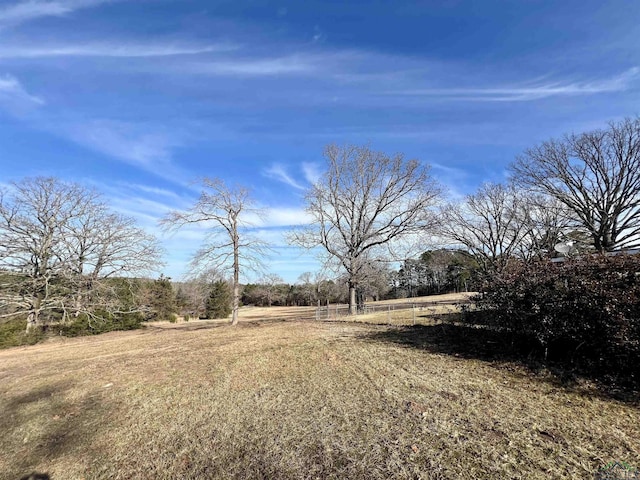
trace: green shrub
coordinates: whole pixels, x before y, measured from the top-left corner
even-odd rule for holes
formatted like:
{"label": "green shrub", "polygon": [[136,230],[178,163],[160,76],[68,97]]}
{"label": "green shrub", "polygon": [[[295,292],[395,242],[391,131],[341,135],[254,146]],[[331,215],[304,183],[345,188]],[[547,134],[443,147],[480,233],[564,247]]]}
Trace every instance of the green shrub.
{"label": "green shrub", "polygon": [[114,316],[106,312],[98,312],[95,316],[81,315],[69,322],[57,325],[50,329],[60,335],[70,337],[99,334],[119,330],[130,330],[142,328],[143,317],[139,314],[126,314]]}
{"label": "green shrub", "polygon": [[14,318],[0,322],[0,348],[5,348],[26,345],[32,345],[40,341],[44,337],[44,333],[38,329],[27,334],[26,329],[27,322],[24,319]]}
{"label": "green shrub", "polygon": [[640,255],[619,255],[613,256],[591,255],[559,263],[541,262],[530,265],[518,265],[492,278],[476,301],[477,311],[470,315],[472,321],[499,330],[535,339],[548,355],[556,359],[579,363],[591,369],[624,375],[630,378],[640,378]]}

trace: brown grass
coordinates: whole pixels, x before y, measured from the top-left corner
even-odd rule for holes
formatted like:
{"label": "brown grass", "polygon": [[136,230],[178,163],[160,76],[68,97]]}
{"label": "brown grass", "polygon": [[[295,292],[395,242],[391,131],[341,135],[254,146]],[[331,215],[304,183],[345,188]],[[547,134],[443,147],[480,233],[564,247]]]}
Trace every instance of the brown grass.
{"label": "brown grass", "polygon": [[196,322],[81,338],[52,340],[40,345],[0,351],[0,477],[14,480],[32,471],[48,472],[53,480],[82,479],[128,479],[327,478],[378,479],[395,478],[506,479],[589,478],[598,467],[614,459],[640,466],[640,412],[638,405],[605,398],[586,384],[563,387],[548,373],[532,373],[517,365],[464,358],[431,349],[428,343],[413,346],[391,339],[412,332],[388,327],[348,323],[294,322],[246,322],[235,328],[215,322]]}
{"label": "brown grass", "polygon": [[[467,302],[475,293],[452,293],[446,294],[400,299],[386,300],[378,302],[367,302],[368,312],[355,315],[348,315],[348,305],[344,304],[337,305],[331,304],[329,313],[325,310],[318,316],[315,307],[262,307],[246,306],[239,308],[239,321],[251,321],[267,319],[292,320],[302,319],[317,320],[323,320],[327,319],[351,322],[391,325],[431,325],[438,322],[443,315],[450,315],[460,311],[459,304]],[[336,307],[339,311],[336,317]],[[415,304],[415,309],[410,307]]]}

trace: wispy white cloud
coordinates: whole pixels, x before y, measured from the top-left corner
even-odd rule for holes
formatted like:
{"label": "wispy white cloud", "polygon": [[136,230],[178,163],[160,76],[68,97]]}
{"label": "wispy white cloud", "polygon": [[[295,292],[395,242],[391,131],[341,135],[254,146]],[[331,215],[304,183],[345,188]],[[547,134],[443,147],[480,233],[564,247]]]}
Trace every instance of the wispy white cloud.
{"label": "wispy white cloud", "polygon": [[501,102],[510,101],[532,101],[551,97],[587,95],[624,91],[632,87],[640,78],[640,67],[634,67],[618,75],[606,79],[584,82],[563,82],[535,84],[520,86],[491,87],[483,88],[433,88],[386,92],[387,94],[423,97],[437,97],[441,99],[475,101]]}
{"label": "wispy white cloud", "polygon": [[138,191],[156,196],[165,197],[169,199],[182,201],[182,197],[173,191],[158,187],[140,184],[137,183],[119,182],[119,184],[126,188],[130,190]]}
{"label": "wispy white cloud", "polygon": [[[339,81],[341,83],[360,83],[368,81],[376,76],[390,80],[397,79],[406,72],[399,71],[400,65],[407,68],[415,68],[416,62],[406,57],[385,55],[377,53],[352,49],[335,50],[316,48],[298,50],[294,53],[278,56],[257,54],[247,49],[237,48],[243,54],[209,61],[196,62],[181,66],[184,73],[226,76],[238,76],[261,77],[280,75],[297,76],[312,76],[319,79]],[[425,68],[425,64],[420,64],[420,68]]]}
{"label": "wispy white cloud", "polygon": [[202,74],[218,76],[248,76],[253,77],[283,75],[304,75],[316,72],[318,64],[314,62],[312,56],[301,55],[295,56],[264,58],[235,58],[197,63],[190,65],[182,66],[181,70],[188,73],[197,74]]}
{"label": "wispy white cloud", "polygon": [[191,55],[216,52],[226,52],[238,48],[231,44],[193,45],[169,43],[147,44],[125,43],[101,43],[74,45],[52,45],[48,44],[36,45],[14,45],[8,44],[0,45],[0,58],[27,58],[66,57],[121,57],[125,58],[146,57],[163,57],[168,56]]}
{"label": "wispy white cloud", "polygon": [[314,43],[318,43],[323,42],[326,38],[326,36],[322,30],[318,25],[314,25],[314,32],[312,38],[312,42]]}
{"label": "wispy white cloud", "polygon": [[64,125],[50,125],[48,129],[76,143],[92,150],[133,165],[158,176],[176,182],[184,182],[183,173],[172,163],[172,150],[180,144],[175,137],[169,134],[155,131],[150,127],[107,120],[93,120],[83,123],[76,123]]}
{"label": "wispy white cloud", "polygon": [[303,208],[295,207],[264,207],[260,214],[250,214],[246,219],[253,227],[260,228],[265,228],[265,227],[277,229],[283,227],[287,227],[300,225],[304,225],[310,223],[312,219],[309,215]]}
{"label": "wispy white cloud", "polygon": [[84,124],[77,124],[70,127],[68,131],[77,142],[98,150],[115,157],[130,161],[135,164],[147,167],[155,164],[168,162],[171,155],[170,151],[171,143],[165,136],[151,133],[136,134],[129,126],[123,123],[110,121],[95,120]]}
{"label": "wispy white cloud", "polygon": [[45,104],[42,99],[27,92],[20,82],[14,77],[10,75],[0,76],[0,106],[4,106],[11,109],[21,109],[27,107],[39,106]]}
{"label": "wispy white cloud", "polygon": [[319,164],[311,162],[302,162],[302,170],[305,178],[310,184],[314,184],[318,182],[322,175]]}
{"label": "wispy white cloud", "polygon": [[[183,207],[181,199],[176,193],[172,191],[138,183],[119,182],[106,184],[97,179],[85,178],[83,182],[89,184],[106,195],[112,206],[122,213],[126,210],[127,214],[153,221],[155,227],[159,218],[170,210]],[[158,198],[158,192],[160,196],[165,198]]]}
{"label": "wispy white cloud", "polygon": [[289,174],[284,166],[276,163],[272,165],[268,168],[263,171],[264,175],[268,177],[276,180],[286,184],[296,189],[303,190],[305,187],[298,182]]}
{"label": "wispy white cloud", "polygon": [[444,165],[440,163],[436,162],[430,162],[429,165],[440,174],[442,174],[459,179],[465,178],[469,175],[465,170],[461,168]]}
{"label": "wispy white cloud", "polygon": [[0,26],[14,25],[45,17],[58,17],[66,15],[80,9],[88,8],[102,4],[112,2],[118,0],[23,0],[0,8]]}
{"label": "wispy white cloud", "polygon": [[457,201],[463,198],[469,191],[469,184],[471,183],[469,177],[469,172],[461,168],[449,166],[436,162],[431,162],[428,164],[432,167],[433,175],[444,188],[444,192],[448,199],[453,201]]}
{"label": "wispy white cloud", "polygon": [[17,79],[9,75],[0,76],[0,109],[5,109],[13,116],[28,123],[34,130],[45,131],[111,158],[137,167],[161,178],[167,179],[174,183],[185,184],[190,176],[176,166],[173,157],[174,149],[182,145],[179,133],[161,126],[131,123],[114,120],[95,119],[83,121],[79,120],[69,121],[60,119],[58,115],[53,114],[44,107],[35,110],[46,103],[42,99],[28,93]]}

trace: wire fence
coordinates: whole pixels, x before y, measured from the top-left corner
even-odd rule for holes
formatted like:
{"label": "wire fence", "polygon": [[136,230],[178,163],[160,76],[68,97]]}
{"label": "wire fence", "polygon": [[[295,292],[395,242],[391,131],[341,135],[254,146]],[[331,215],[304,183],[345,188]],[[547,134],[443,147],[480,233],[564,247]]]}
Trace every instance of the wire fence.
{"label": "wire fence", "polygon": [[397,302],[366,304],[359,307],[355,315],[351,315],[348,304],[335,304],[318,307],[315,312],[315,319],[319,321],[355,321],[367,323],[407,325],[428,324],[437,323],[460,313],[462,305],[469,304],[470,300],[441,300],[426,302]]}

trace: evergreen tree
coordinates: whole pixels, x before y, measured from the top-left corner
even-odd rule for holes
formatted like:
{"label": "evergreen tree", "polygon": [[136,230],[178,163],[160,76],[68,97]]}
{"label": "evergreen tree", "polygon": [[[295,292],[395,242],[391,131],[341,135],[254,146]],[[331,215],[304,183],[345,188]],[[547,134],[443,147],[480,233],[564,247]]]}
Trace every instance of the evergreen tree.
{"label": "evergreen tree", "polygon": [[217,282],[212,283],[210,291],[206,304],[206,318],[226,318],[232,313],[231,304],[231,296],[228,283],[219,279]]}
{"label": "evergreen tree", "polygon": [[150,320],[155,321],[175,321],[175,315],[177,311],[176,298],[171,283],[170,278],[160,274],[160,277],[153,282],[150,293],[149,304],[151,310],[150,315]]}

